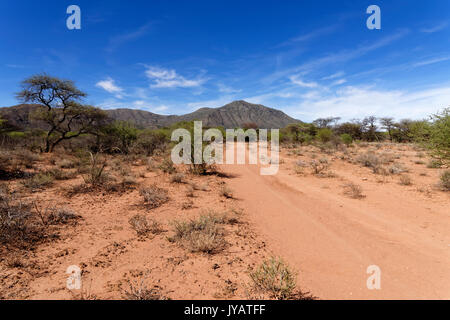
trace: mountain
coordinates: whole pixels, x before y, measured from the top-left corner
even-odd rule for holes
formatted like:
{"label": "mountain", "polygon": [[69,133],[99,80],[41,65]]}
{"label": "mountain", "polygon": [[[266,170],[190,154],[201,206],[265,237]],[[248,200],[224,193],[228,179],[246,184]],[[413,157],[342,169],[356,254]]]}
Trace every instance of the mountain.
{"label": "mountain", "polygon": [[[266,107],[262,105],[249,103],[245,101],[238,100],[219,108],[201,108],[194,112],[183,115],[161,115],[146,111],[131,109],[121,109],[105,110],[110,118],[116,120],[133,122],[136,126],[144,128],[155,128],[169,126],[177,122],[184,121],[201,120],[204,126],[215,127],[222,126],[226,128],[233,128],[240,127],[245,124],[252,123],[256,124],[260,128],[282,128],[291,123],[300,123],[300,121],[290,117],[282,111]],[[29,118],[30,113],[38,107],[38,105],[23,104],[11,107],[0,108],[0,114],[3,118],[7,119],[9,124],[21,128],[27,128],[34,127]]]}
{"label": "mountain", "polygon": [[290,117],[281,111],[257,104],[253,104],[240,100],[228,104],[219,108],[201,108],[194,112],[188,114],[176,116],[177,115],[164,116],[141,110],[124,109],[106,110],[111,118],[118,120],[133,122],[137,125],[143,127],[160,127],[167,126],[180,121],[202,120],[204,126],[215,127],[222,126],[226,128],[232,128],[239,127],[247,123],[254,123],[260,128],[282,128],[292,123],[297,123],[302,122]]}

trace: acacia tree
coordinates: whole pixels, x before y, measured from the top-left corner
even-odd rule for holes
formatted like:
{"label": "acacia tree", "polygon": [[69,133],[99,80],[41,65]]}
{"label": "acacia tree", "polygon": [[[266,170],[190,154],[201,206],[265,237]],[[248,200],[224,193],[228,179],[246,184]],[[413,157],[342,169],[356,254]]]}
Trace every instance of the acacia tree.
{"label": "acacia tree", "polygon": [[78,89],[72,81],[68,80],[64,80],[44,74],[39,74],[26,79],[22,83],[22,90],[17,94],[17,98],[25,103],[33,103],[41,105],[32,116],[37,120],[45,123],[48,130],[45,140],[44,152],[53,152],[54,149],[61,141],[75,138],[83,134],[95,134],[96,130],[103,122],[106,118],[106,114],[102,110],[88,105],[84,105],[79,102],[87,95]]}
{"label": "acacia tree", "polygon": [[395,127],[395,123],[393,118],[387,117],[385,117],[380,119],[380,123],[382,124],[383,128],[387,130],[391,143],[393,140],[393,133],[392,135],[393,130]]}
{"label": "acacia tree", "polygon": [[362,126],[367,140],[372,141],[378,140],[377,131],[377,124],[376,126],[377,118],[374,116],[370,116],[365,118],[362,120]]}
{"label": "acacia tree", "polygon": [[329,117],[327,118],[319,118],[313,121],[313,125],[314,123],[319,129],[328,128],[334,127],[339,121],[342,118],[338,117]]}
{"label": "acacia tree", "polygon": [[430,127],[428,128],[429,132],[428,140],[426,138],[426,145],[430,148],[432,152],[432,156],[439,160],[443,165],[448,166],[450,165],[450,108],[446,108],[441,112],[432,116],[431,118],[432,122]]}

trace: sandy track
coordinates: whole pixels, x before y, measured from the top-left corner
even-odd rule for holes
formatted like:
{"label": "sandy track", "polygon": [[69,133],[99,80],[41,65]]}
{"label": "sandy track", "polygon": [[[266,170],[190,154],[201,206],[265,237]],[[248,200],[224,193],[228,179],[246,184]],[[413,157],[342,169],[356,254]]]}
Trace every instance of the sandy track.
{"label": "sandy track", "polygon": [[[236,176],[228,181],[261,235],[266,238],[270,249],[284,258],[299,271],[299,286],[324,299],[450,299],[450,215],[448,209],[448,198],[437,201],[424,200],[423,196],[395,185],[381,185],[370,181],[365,184],[367,198],[360,200],[346,198],[340,191],[343,179],[322,179],[315,177],[300,177],[283,168],[276,176],[260,176],[258,167],[247,165],[222,166],[224,171]],[[381,267],[381,290],[368,290],[366,284],[369,275],[365,271],[370,264]],[[345,179],[359,179],[350,168],[345,168],[348,175]]]}

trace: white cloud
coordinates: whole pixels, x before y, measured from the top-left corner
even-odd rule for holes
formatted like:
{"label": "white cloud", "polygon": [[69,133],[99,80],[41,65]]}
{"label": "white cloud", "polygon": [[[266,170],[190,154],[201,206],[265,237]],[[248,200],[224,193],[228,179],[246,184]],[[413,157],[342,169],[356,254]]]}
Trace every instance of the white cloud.
{"label": "white cloud", "polygon": [[166,112],[164,111],[168,110],[168,106],[164,105],[155,106],[148,102],[143,100],[137,100],[132,102],[131,108],[136,109],[149,111],[157,113],[162,112]]}
{"label": "white cloud", "polygon": [[294,103],[288,108],[293,114],[306,116],[311,120],[320,117],[339,116],[344,119],[361,118],[369,115],[382,116],[391,116],[397,119],[408,118],[419,119],[424,118],[433,113],[449,105],[450,97],[450,86],[415,91],[397,90],[378,90],[372,87],[360,87],[348,86],[338,90],[333,93],[323,93],[319,94],[315,91],[312,95],[305,96],[298,103]]}
{"label": "white cloud", "polygon": [[328,76],[322,78],[322,80],[332,80],[338,78],[339,78],[345,75],[345,73],[341,71],[342,72],[338,72]]}
{"label": "white cloud", "polygon": [[180,87],[184,88],[197,87],[202,85],[207,79],[188,79],[178,74],[175,70],[169,69],[165,69],[157,67],[149,66],[146,71],[146,76],[155,82],[150,86],[153,88],[173,88]]}
{"label": "white cloud", "polygon": [[309,88],[314,88],[318,87],[318,84],[315,82],[306,82],[300,79],[296,76],[290,76],[289,78],[292,83],[299,86]]}
{"label": "white cloud", "polygon": [[347,80],[345,79],[339,79],[335,81],[331,84],[334,86],[341,85],[347,82]]}
{"label": "white cloud", "polygon": [[100,81],[95,85],[111,93],[114,93],[121,92],[124,90],[116,85],[115,86],[115,82],[112,78],[108,78],[105,80]]}
{"label": "white cloud", "polygon": [[226,93],[238,93],[242,91],[241,89],[235,89],[226,85],[220,83],[218,84],[219,92]]}
{"label": "white cloud", "polygon": [[100,88],[101,88],[110,93],[113,93],[119,99],[123,97],[122,92],[123,94],[123,89],[115,84],[115,81],[111,78],[108,77],[107,79],[100,81],[95,85]]}

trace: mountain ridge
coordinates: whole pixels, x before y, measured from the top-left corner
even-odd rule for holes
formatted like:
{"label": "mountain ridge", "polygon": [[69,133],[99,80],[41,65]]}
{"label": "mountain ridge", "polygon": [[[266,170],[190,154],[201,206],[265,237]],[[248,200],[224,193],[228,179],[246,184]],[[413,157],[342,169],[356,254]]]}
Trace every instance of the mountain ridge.
{"label": "mountain ridge", "polygon": [[[166,127],[181,121],[186,121],[201,120],[204,126],[213,127],[220,127],[231,128],[240,127],[246,124],[254,124],[259,128],[282,128],[291,123],[301,123],[301,121],[293,118],[281,111],[258,104],[252,104],[243,100],[237,100],[218,108],[201,108],[193,112],[182,115],[162,115],[143,110],[126,108],[110,109],[111,110],[103,109],[112,120],[133,122],[136,126],[143,128],[155,128]],[[8,123],[19,128],[31,128],[33,125],[29,117],[33,110],[40,105],[23,104],[14,106],[0,108],[0,115],[9,121]]]}

